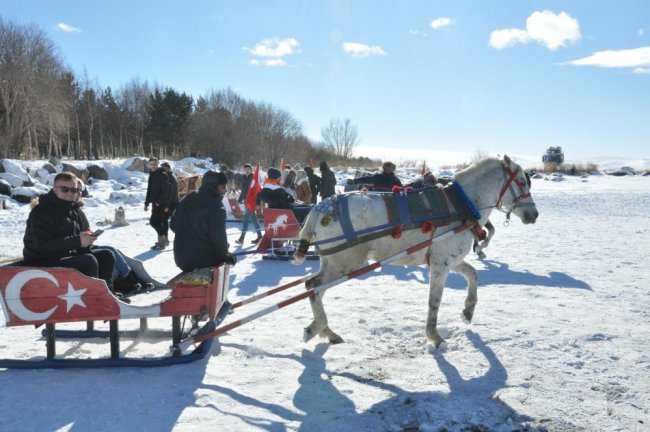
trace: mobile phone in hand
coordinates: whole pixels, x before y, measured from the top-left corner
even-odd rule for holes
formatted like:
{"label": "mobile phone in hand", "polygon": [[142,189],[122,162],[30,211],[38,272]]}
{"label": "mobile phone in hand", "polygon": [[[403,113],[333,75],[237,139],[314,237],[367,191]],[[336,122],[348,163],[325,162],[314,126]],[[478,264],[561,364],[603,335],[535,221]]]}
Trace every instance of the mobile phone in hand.
{"label": "mobile phone in hand", "polygon": [[101,235],[103,232],[104,234],[104,230],[100,229],[98,230],[97,230],[91,234],[92,236],[97,237]]}

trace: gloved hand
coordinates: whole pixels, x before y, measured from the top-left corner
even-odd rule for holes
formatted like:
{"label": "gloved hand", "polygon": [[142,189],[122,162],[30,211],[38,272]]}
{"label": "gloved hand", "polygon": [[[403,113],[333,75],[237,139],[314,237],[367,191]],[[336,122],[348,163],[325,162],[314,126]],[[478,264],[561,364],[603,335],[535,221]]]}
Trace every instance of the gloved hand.
{"label": "gloved hand", "polygon": [[231,253],[227,253],[227,254],[224,260],[224,263],[234,266],[237,262],[237,257]]}

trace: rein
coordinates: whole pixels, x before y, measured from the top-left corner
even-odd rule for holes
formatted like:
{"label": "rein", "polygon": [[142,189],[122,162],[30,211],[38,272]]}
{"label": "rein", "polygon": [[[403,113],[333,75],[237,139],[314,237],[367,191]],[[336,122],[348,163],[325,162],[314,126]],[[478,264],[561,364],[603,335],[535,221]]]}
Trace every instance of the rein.
{"label": "rein", "polygon": [[[524,185],[516,178],[516,174],[502,161],[506,181],[500,192],[495,205],[489,208],[495,208],[505,213],[506,213],[506,219],[503,224],[505,226],[509,226],[510,216],[511,212],[518,206],[526,206],[535,205],[532,203],[522,203],[521,201],[531,197],[531,193],[525,191]],[[507,191],[511,192],[513,199],[512,201],[513,205],[512,209],[509,211],[504,210],[502,204],[502,199]],[[519,195],[515,189],[515,185],[519,188]]]}

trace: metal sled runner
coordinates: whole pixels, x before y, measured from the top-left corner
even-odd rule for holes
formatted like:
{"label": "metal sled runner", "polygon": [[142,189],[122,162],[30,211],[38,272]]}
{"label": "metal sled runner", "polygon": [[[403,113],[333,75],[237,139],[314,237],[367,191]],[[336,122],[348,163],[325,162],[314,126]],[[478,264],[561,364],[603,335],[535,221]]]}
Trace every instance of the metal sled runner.
{"label": "metal sled runner", "polygon": [[[154,358],[128,358],[120,355],[120,337],[155,338],[170,337],[174,345],[180,342],[182,338],[192,334],[197,335],[213,331],[229,312],[231,305],[227,302],[229,265],[180,274],[169,281],[166,286],[171,289],[169,296],[161,302],[146,306],[134,306],[121,301],[110,292],[104,281],[86,276],[74,269],[9,266],[0,268],[0,302],[6,319],[7,327],[33,325],[37,327],[45,325],[46,358],[41,360],[0,359],[0,368],[23,368],[136,367],[163,366],[189,362],[201,359],[210,351],[211,343],[202,344],[190,353],[186,354],[176,351],[166,356]],[[110,338],[110,357],[93,359],[56,358],[56,338]],[[168,332],[152,331],[147,328],[147,318],[171,317],[172,330]],[[118,322],[126,319],[140,319],[140,330],[120,332]],[[86,330],[56,330],[56,324],[86,322]],[[109,321],[109,331],[98,331],[94,329],[94,321]],[[193,327],[184,335],[180,322],[183,317],[189,317]],[[202,327],[198,327],[198,321],[208,320]]]}

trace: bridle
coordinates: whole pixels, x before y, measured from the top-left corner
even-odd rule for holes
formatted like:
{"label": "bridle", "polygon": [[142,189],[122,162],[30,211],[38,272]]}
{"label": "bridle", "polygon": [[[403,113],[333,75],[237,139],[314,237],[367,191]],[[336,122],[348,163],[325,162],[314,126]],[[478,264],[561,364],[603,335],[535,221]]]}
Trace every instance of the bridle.
{"label": "bridle", "polygon": [[[521,201],[531,197],[531,193],[527,192],[523,184],[517,179],[516,175],[505,162],[502,161],[502,165],[504,169],[504,173],[506,180],[500,192],[495,205],[496,208],[506,213],[506,224],[509,220],[510,214],[517,206],[534,205],[533,203],[521,203]],[[512,209],[508,211],[503,208],[502,200],[507,191],[510,191],[513,198],[512,203],[513,204]],[[527,176],[528,186],[530,182]]]}

